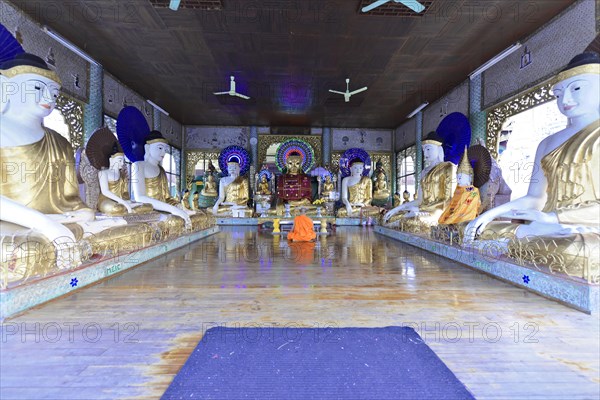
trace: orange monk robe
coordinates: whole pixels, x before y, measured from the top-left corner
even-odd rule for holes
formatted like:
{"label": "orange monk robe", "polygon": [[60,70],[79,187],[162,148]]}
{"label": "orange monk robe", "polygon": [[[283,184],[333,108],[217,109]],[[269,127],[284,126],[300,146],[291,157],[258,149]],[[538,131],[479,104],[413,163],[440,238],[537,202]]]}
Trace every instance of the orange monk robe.
{"label": "orange monk robe", "polygon": [[449,205],[444,211],[438,220],[439,224],[457,224],[463,222],[467,222],[471,221],[477,217],[481,202],[478,189],[473,186],[457,186]]}
{"label": "orange monk robe", "polygon": [[308,241],[312,240],[316,238],[316,234],[314,230],[314,226],[313,222],[310,218],[305,215],[300,215],[295,217],[293,226],[292,230],[288,233],[287,240],[302,241]]}

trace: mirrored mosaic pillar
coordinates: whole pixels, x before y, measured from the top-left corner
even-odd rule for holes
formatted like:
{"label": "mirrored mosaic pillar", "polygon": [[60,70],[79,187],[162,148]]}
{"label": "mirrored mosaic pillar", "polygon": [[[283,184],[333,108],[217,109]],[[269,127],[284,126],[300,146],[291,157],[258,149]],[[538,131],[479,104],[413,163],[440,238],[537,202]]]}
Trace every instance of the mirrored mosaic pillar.
{"label": "mirrored mosaic pillar", "polygon": [[254,167],[254,171],[259,171],[258,148],[258,130],[256,126],[251,126],[250,129],[250,149],[252,160],[252,164]]}
{"label": "mirrored mosaic pillar", "polygon": [[416,121],[416,155],[415,178],[415,193],[418,193],[418,191],[420,184],[423,157],[422,150],[423,125],[423,124],[423,111],[420,112],[415,115]]}
{"label": "mirrored mosaic pillar", "polygon": [[87,143],[93,132],[103,126],[103,67],[100,65],[89,63],[89,103],[84,105],[84,144]]}
{"label": "mirrored mosaic pillar", "polygon": [[321,162],[323,166],[324,165],[331,162],[331,151],[332,137],[332,133],[331,128],[325,126],[322,130],[322,139],[321,143],[322,153],[322,158]]}
{"label": "mirrored mosaic pillar", "polygon": [[477,144],[480,139],[485,146],[486,136],[486,112],[481,110],[483,87],[483,82],[482,73],[470,80],[469,89],[469,120],[472,130],[471,145]]}

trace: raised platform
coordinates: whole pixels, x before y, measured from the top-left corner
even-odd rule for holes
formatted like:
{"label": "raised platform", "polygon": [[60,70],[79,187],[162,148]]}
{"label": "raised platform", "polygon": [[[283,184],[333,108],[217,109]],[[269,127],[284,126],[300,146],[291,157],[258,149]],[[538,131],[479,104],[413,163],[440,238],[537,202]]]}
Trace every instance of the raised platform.
{"label": "raised platform", "polygon": [[[289,218],[270,216],[271,217],[259,218],[244,218],[222,217],[217,217],[216,220],[217,225],[225,226],[238,225],[250,226],[254,225],[258,225],[264,222],[271,221],[278,217],[282,221],[289,220],[293,221],[293,217]],[[360,226],[367,220],[359,218],[335,218],[331,216],[324,216],[320,217],[310,217],[316,222],[324,219],[338,226]]]}
{"label": "raised platform", "polygon": [[598,314],[600,306],[599,293],[600,286],[589,284],[583,279],[560,275],[515,264],[508,261],[496,258],[491,255],[481,254],[477,249],[452,246],[419,236],[380,226],[376,226],[374,230],[378,233],[455,261],[542,296],[559,302],[570,307],[589,314]]}
{"label": "raised platform", "polygon": [[128,269],[182,247],[205,237],[219,232],[219,227],[214,226],[207,229],[185,235],[135,251],[115,257],[100,260],[96,262],[86,263],[76,269],[70,270],[4,290],[0,292],[0,321],[16,314],[104,279],[110,276]]}

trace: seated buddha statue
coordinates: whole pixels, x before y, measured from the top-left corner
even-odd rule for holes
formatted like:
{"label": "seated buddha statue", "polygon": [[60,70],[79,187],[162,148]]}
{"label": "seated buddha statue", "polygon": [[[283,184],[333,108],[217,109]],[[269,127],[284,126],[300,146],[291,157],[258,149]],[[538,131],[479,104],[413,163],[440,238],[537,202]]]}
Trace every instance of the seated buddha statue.
{"label": "seated buddha statue", "polygon": [[326,174],[325,179],[322,185],[321,197],[324,198],[330,198],[333,196],[331,195],[335,193],[335,187],[330,174]]}
{"label": "seated buddha statue", "polygon": [[389,223],[402,220],[408,230],[418,231],[420,226],[436,226],[439,218],[451,199],[456,184],[455,177],[456,166],[451,162],[444,162],[444,151],[442,145],[442,140],[436,132],[431,132],[423,139],[422,146],[425,167],[422,172],[422,177],[418,191],[415,195],[416,199],[398,206],[387,212],[384,216],[384,221]]}
{"label": "seated buddha statue", "polygon": [[364,168],[365,164],[359,157],[350,161],[350,176],[345,177],[342,181],[341,194],[341,201],[345,207],[338,209],[338,216],[343,217],[358,217],[362,211],[363,217],[366,211],[368,216],[373,216],[379,214],[379,208],[371,206],[372,198],[372,180],[367,176],[363,176]]}
{"label": "seated buddha statue", "polygon": [[214,205],[212,211],[213,215],[230,216],[241,213],[245,215],[251,215],[252,211],[247,205],[249,198],[249,187],[248,180],[245,176],[240,176],[240,160],[233,156],[227,163],[227,170],[228,176],[221,178],[219,184],[219,195],[218,199]]}
{"label": "seated buddha statue", "polygon": [[286,173],[277,177],[277,190],[278,202],[277,206],[278,212],[283,210],[283,203],[288,204],[292,207],[304,206],[309,210],[316,209],[312,204],[312,193],[311,178],[302,172],[302,164],[303,160],[301,155],[296,152],[292,152],[286,159]]}
{"label": "seated buddha statue", "polygon": [[379,159],[376,164],[374,184],[373,199],[373,204],[379,206],[384,206],[388,203],[390,196],[390,191],[388,187],[387,178],[383,169],[383,165]]}
{"label": "seated buddha statue", "polygon": [[51,113],[55,106],[60,87],[60,80],[55,72],[50,70],[42,59],[32,54],[22,53],[0,65],[0,84],[3,88],[0,105],[0,162],[2,166],[0,186],[0,221],[2,236],[2,270],[6,271],[4,261],[11,258],[7,248],[22,238],[23,245],[28,246],[40,238],[38,244],[52,243],[56,252],[37,254],[42,257],[36,260],[28,255],[23,259],[16,260],[16,265],[11,267],[13,272],[22,268],[26,275],[35,275],[42,270],[46,272],[55,267],[68,268],[77,266],[81,259],[75,248],[75,241],[91,237],[95,244],[100,240],[112,240],[120,227],[125,221],[118,218],[95,221],[95,211],[87,207],[80,198],[75,168],[75,160],[71,144],[59,134],[43,125],[43,118]]}
{"label": "seated buddha statue", "polygon": [[269,187],[269,183],[267,179],[267,176],[263,174],[258,185],[258,187],[257,194],[262,195],[271,195],[271,191]]}
{"label": "seated buddha statue", "polygon": [[162,161],[168,149],[167,141],[159,131],[152,131],[145,139],[144,152],[144,160],[134,162],[132,166],[132,182],[133,196],[136,201],[151,204],[155,210],[162,211],[181,218],[185,221],[186,226],[191,227],[191,221],[190,216],[195,212],[181,208],[179,200],[171,196],[165,171],[162,166]]}
{"label": "seated buddha statue", "polygon": [[465,151],[461,159],[457,172],[457,186],[450,202],[438,220],[439,224],[447,225],[454,224],[458,224],[471,221],[477,217],[481,202],[478,188],[473,185],[474,173],[468,157],[467,149],[465,146]]}
{"label": "seated buddha statue", "polygon": [[215,180],[215,175],[207,171],[205,175],[203,188],[202,188],[198,197],[198,207],[203,208],[212,208],[216,202],[218,198],[218,194],[217,183]]}
{"label": "seated buddha statue", "polygon": [[186,189],[183,193],[181,201],[182,208],[189,210],[191,210],[192,209],[190,203],[190,193],[189,189]]}
{"label": "seated buddha statue", "polygon": [[116,140],[108,160],[109,167],[100,169],[98,175],[100,190],[97,207],[100,212],[110,216],[118,216],[130,213],[143,213],[152,211],[153,207],[149,204],[136,203],[129,200],[129,194],[128,189],[129,183],[122,170],[125,162],[125,157],[123,152],[116,146]]}
{"label": "seated buddha statue", "polygon": [[[543,256],[549,261],[558,256],[564,258],[564,264],[579,270],[572,272],[589,279],[591,274],[598,275],[599,255],[597,249],[600,242],[600,155],[600,56],[593,51],[576,56],[554,79],[552,91],[556,98],[559,111],[569,119],[566,128],[543,139],[537,149],[527,195],[496,207],[484,213],[470,223],[465,230],[465,242],[472,242],[478,234],[480,239],[497,239],[504,236],[509,240],[509,252],[525,248],[524,254],[530,254],[532,259]],[[509,222],[491,222],[500,217],[527,221],[521,224]],[[586,271],[585,263],[590,270]]]}

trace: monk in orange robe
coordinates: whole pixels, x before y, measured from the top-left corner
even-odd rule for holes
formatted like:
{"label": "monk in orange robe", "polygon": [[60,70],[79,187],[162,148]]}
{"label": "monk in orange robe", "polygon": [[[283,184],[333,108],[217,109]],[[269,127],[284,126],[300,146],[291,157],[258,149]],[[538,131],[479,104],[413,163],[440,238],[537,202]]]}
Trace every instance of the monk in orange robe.
{"label": "monk in orange robe", "polygon": [[309,217],[305,215],[307,209],[303,207],[299,210],[301,214],[295,217],[292,229],[288,234],[287,239],[295,242],[302,241],[310,241],[316,239],[316,234],[314,230],[314,226],[313,221]]}

